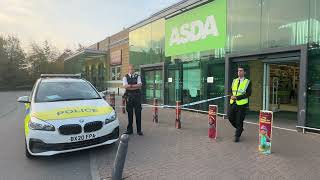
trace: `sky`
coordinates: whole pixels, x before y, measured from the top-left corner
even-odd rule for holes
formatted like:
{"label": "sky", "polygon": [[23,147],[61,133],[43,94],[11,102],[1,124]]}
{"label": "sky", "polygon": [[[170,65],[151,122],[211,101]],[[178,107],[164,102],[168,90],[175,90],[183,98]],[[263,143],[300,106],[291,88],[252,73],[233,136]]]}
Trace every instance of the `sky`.
{"label": "sky", "polygon": [[31,42],[41,43],[47,40],[61,51],[66,48],[75,49],[79,43],[86,47],[120,31],[146,18],[152,14],[181,0],[0,0],[0,35],[15,35],[20,39],[24,48],[28,48]]}

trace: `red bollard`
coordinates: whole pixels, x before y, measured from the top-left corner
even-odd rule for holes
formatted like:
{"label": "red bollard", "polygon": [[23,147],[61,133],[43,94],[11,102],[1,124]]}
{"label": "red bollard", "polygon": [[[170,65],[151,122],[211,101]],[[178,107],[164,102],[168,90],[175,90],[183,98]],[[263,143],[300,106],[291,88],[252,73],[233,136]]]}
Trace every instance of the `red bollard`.
{"label": "red bollard", "polygon": [[181,129],[181,105],[180,107],[181,103],[180,101],[176,101],[176,116],[175,125],[176,129]]}
{"label": "red bollard", "polygon": [[113,93],[115,92],[111,93],[109,97],[110,101],[110,105],[114,108],[112,109],[115,109],[115,93]]}
{"label": "red bollard", "polygon": [[122,113],[125,114],[125,110],[126,102],[125,98],[122,96]]}
{"label": "red bollard", "polygon": [[209,105],[208,118],[209,127],[208,132],[208,136],[209,138],[213,138],[216,139],[217,137],[217,117],[218,107],[215,105]]}
{"label": "red bollard", "polygon": [[156,98],[154,98],[153,105],[154,105],[153,110],[153,121],[154,123],[158,123],[158,107],[155,106],[158,106],[158,99]]}

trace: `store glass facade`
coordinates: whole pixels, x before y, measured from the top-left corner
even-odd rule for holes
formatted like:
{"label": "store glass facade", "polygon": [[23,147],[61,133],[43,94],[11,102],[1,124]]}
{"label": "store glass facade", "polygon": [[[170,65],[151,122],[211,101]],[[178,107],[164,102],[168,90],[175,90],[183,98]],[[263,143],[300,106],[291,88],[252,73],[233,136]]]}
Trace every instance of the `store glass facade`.
{"label": "store glass facade", "polygon": [[[268,48],[286,47],[305,44],[309,42],[319,42],[320,40],[319,34],[320,26],[320,20],[319,16],[320,12],[320,2],[317,0],[284,0],[280,1],[276,0],[228,0],[228,47],[231,53],[236,52],[253,52]],[[288,8],[290,5],[290,11]]]}
{"label": "store glass facade", "polygon": [[[217,50],[212,50],[176,56],[173,57],[167,67],[166,73],[168,78],[171,82],[167,81],[165,84],[165,92],[167,99],[167,104],[174,105],[176,101],[180,101],[184,104],[195,102],[201,100],[219,97],[224,95],[224,90],[225,77],[224,79],[225,69],[224,56],[225,54],[224,49],[215,49]],[[190,106],[187,108],[203,110],[208,110],[208,105],[213,103],[209,102],[198,105]],[[224,109],[223,110],[224,99],[215,100],[215,104],[219,106],[218,107],[219,113],[223,113]],[[212,78],[214,80],[208,82],[208,77]]]}
{"label": "store glass facade", "polygon": [[165,28],[165,19],[160,19],[156,21],[138,28],[130,32],[129,33],[129,41],[130,51],[129,58],[130,64],[134,64],[137,69],[140,65],[149,64],[159,63],[164,61],[165,56],[164,56]]}
{"label": "store glass facade", "polygon": [[[270,48],[288,48],[300,45],[308,45],[308,67],[307,72],[308,76],[307,89],[307,107],[306,124],[307,126],[320,128],[320,122],[316,118],[319,113],[315,110],[318,106],[320,95],[318,92],[318,84],[320,71],[319,64],[319,53],[320,33],[320,2],[317,0],[307,0],[303,1],[297,0],[284,0],[280,1],[274,0],[244,0],[240,1],[234,0],[228,0],[228,36],[227,51],[232,54],[251,53],[261,52]],[[250,110],[256,112],[260,109],[278,109],[286,111],[286,116],[290,119],[296,119],[298,115],[291,115],[293,111],[297,112],[297,106],[291,105],[299,103],[295,97],[299,89],[299,72],[301,72],[299,66],[301,59],[294,61],[271,63],[262,63],[263,56],[260,59],[235,63],[231,64],[233,72],[239,64],[247,68],[247,77],[251,78],[255,90],[250,99]],[[263,92],[269,90],[268,98],[272,98],[272,91],[275,84],[278,84],[273,80],[279,80],[279,89],[277,89],[278,99],[273,100],[279,104],[272,104],[272,101],[268,102],[269,108],[263,105]],[[263,66],[271,68],[267,70],[269,80],[264,87],[263,83],[264,71],[266,71]],[[293,72],[284,69],[289,68],[294,69]],[[294,76],[287,76],[293,73]],[[284,73],[277,75],[279,72]],[[232,77],[236,77],[235,73]],[[285,58],[290,59],[290,57]]]}
{"label": "store glass facade", "polygon": [[[167,33],[166,23],[170,21],[170,28],[175,27],[172,19],[177,16],[166,19],[160,19],[138,28],[129,33],[130,55],[130,63],[136,65],[137,71],[140,66],[157,64],[164,61],[164,69],[147,70],[146,74],[149,78],[145,87],[145,96],[150,100],[155,97],[160,97],[164,104],[174,105],[179,100],[183,104],[221,96],[225,94],[225,59],[226,55],[258,53],[270,49],[297,47],[301,45],[308,46],[308,66],[307,73],[308,77],[307,104],[307,117],[306,125],[320,128],[320,122],[316,118],[319,114],[316,110],[319,105],[320,59],[319,47],[320,39],[320,0],[284,0],[280,1],[274,0],[216,0],[201,6],[208,7],[212,3],[226,2],[226,33],[225,46],[220,48],[202,48],[192,43],[192,48],[203,49],[192,53],[186,48],[184,54],[171,51],[168,57],[165,57],[165,46],[170,45]],[[268,68],[268,77],[273,78],[286,69],[291,71],[279,81],[286,80],[288,88],[294,89],[294,93],[285,91],[279,93],[281,103],[286,104],[298,92],[299,76],[300,71],[299,66],[301,59],[296,59],[290,62],[282,61],[277,64],[265,62],[258,58],[231,64],[230,81],[237,76],[236,69],[238,65],[244,66],[247,71],[246,76],[252,80],[254,90],[250,100],[250,110],[257,112],[266,107],[264,94],[265,90],[272,87],[266,79],[266,68]],[[193,9],[176,16],[186,14],[186,24],[192,25],[191,16]],[[213,103],[219,105],[219,112],[224,113],[224,98]],[[207,110],[209,103],[189,107],[193,109]],[[180,44],[191,43],[180,34],[176,40]],[[187,28],[188,26],[179,21],[176,26]],[[290,111],[290,105],[281,105]],[[158,86],[155,82],[161,82],[162,86]],[[296,96],[294,102],[299,103]],[[296,111],[297,103],[292,111]],[[177,51],[184,52],[183,48]],[[200,18],[204,19],[203,13]],[[186,33],[182,31],[178,33]]]}
{"label": "store glass facade", "polygon": [[308,68],[308,80],[307,85],[308,83],[307,98],[307,121],[306,125],[310,127],[320,128],[320,118],[319,120],[320,114],[319,108],[320,106],[320,48],[316,48],[314,49],[310,49],[308,53],[308,59],[309,63]]}
{"label": "store glass facade", "polygon": [[80,53],[78,53],[80,54],[73,57],[72,57],[64,62],[64,72],[67,73],[72,74],[76,74],[81,73],[83,77],[84,78],[89,81],[100,91],[104,90],[106,86],[107,88],[106,82],[109,76],[108,75],[107,67],[106,65],[107,53],[103,52],[99,52],[97,53],[84,51]]}
{"label": "store glass facade", "polygon": [[129,32],[129,49],[130,47],[129,56],[129,62],[134,65],[135,69],[142,75],[142,81],[144,85],[142,89],[145,103],[152,103],[154,98],[158,99],[159,103],[164,103],[163,81],[164,77],[163,70],[163,66],[160,65],[152,68],[140,68],[144,65],[152,65],[161,63],[165,62],[164,48],[165,46],[165,20],[166,19],[162,18]]}

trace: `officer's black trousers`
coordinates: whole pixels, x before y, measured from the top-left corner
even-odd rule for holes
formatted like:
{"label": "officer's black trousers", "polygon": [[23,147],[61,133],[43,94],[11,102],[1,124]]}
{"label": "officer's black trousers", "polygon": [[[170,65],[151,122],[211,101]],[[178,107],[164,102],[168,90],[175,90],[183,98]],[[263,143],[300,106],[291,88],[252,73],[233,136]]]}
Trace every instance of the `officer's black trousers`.
{"label": "officer's black trousers", "polygon": [[128,121],[127,132],[133,132],[133,113],[135,113],[136,119],[137,132],[141,132],[141,109],[142,111],[141,104],[141,96],[138,94],[134,94],[136,95],[129,95],[127,98],[126,104],[126,108],[128,115]]}
{"label": "officer's black trousers", "polygon": [[243,131],[243,123],[245,118],[247,107],[246,105],[241,105],[243,106],[236,105],[236,103],[235,103],[231,105],[230,105],[228,117],[229,117],[229,120],[233,127],[236,128],[235,136],[238,137],[240,137]]}

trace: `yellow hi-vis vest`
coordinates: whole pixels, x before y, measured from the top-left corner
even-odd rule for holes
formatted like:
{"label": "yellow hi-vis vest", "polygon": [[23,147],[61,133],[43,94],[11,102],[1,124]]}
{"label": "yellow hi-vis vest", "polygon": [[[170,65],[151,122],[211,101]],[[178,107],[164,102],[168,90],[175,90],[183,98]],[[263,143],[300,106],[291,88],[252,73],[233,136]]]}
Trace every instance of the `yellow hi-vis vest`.
{"label": "yellow hi-vis vest", "polygon": [[[238,88],[239,78],[236,79],[234,79],[232,83],[232,92],[233,96],[238,96],[243,95],[245,94],[250,81],[251,80],[245,79],[240,83],[239,87]],[[248,98],[244,98],[246,99],[236,100],[236,104],[239,105],[243,105],[248,104]],[[230,104],[233,104],[234,102],[234,100],[230,99]]]}

